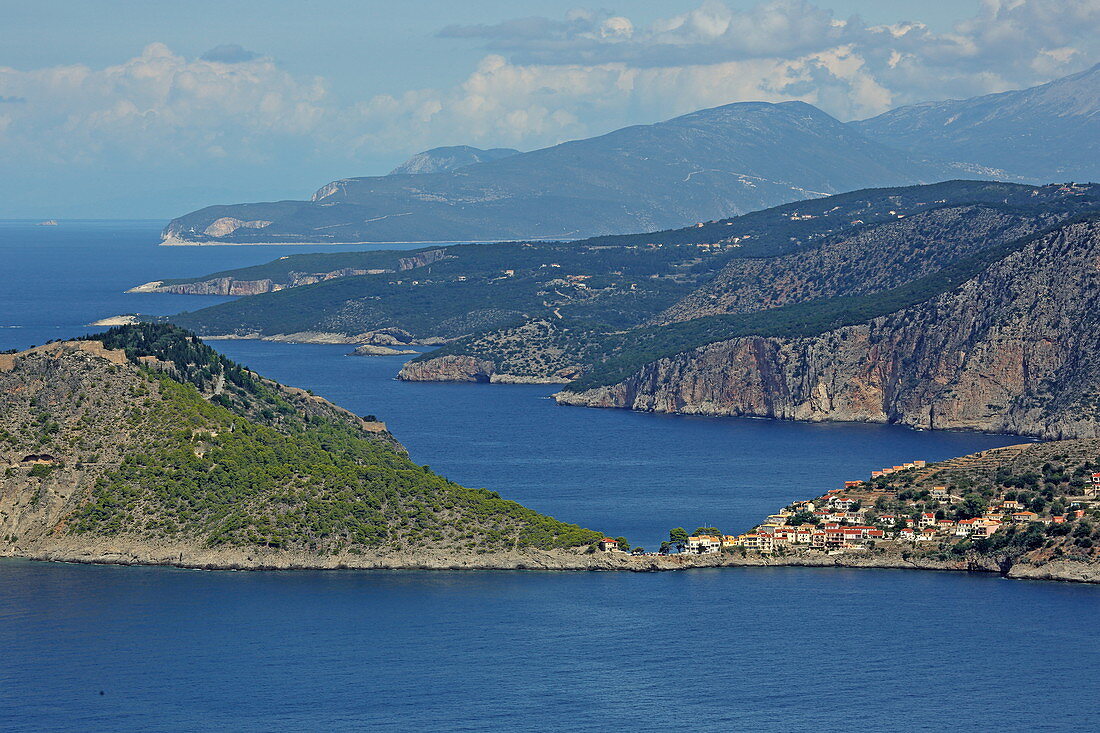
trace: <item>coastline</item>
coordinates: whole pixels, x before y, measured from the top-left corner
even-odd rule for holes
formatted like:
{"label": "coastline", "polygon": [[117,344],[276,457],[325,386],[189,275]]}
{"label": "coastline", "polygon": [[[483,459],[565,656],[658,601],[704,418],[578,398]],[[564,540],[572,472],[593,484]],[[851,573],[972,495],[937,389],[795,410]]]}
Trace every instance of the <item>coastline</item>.
{"label": "coastline", "polygon": [[171,567],[223,571],[359,570],[469,570],[473,571],[516,570],[613,572],[659,572],[722,568],[802,567],[862,569],[891,569],[996,573],[1007,579],[1036,580],[1100,584],[1100,565],[1071,560],[1052,560],[1038,564],[973,554],[946,561],[915,554],[905,558],[901,553],[868,551],[833,554],[811,551],[781,556],[746,553],[687,554],[634,556],[620,552],[589,552],[574,550],[529,550],[501,553],[467,554],[428,550],[402,553],[345,553],[323,556],[308,553],[239,548],[211,549],[182,544],[165,544],[154,547],[129,538],[116,538],[93,543],[61,542],[54,546],[0,549],[0,558],[83,564]]}
{"label": "coastline", "polygon": [[293,241],[247,242],[212,240],[198,242],[173,238],[164,238],[157,246],[330,246],[375,245],[445,245],[468,244],[493,244],[528,241],[576,241],[573,239],[558,237],[513,237],[504,239],[458,240],[402,240],[330,241]]}

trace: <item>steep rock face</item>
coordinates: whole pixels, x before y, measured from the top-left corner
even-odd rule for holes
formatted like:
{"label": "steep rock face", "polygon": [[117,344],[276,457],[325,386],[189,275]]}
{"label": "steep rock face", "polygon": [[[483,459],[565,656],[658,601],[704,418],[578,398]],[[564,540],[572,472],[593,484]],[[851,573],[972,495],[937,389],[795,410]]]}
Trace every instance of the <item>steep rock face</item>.
{"label": "steep rock face", "polygon": [[1028,245],[955,290],[923,304],[860,325],[842,328],[811,338],[737,338],[651,363],[622,383],[576,394],[565,392],[556,395],[559,403],[653,411],[719,415],[746,415],[817,421],[833,420],[891,422],[925,428],[989,430],[1059,438],[1100,436],[1100,303],[1100,222],[1074,222]]}
{"label": "steep rock face", "polygon": [[404,381],[484,382],[489,382],[495,372],[495,365],[493,361],[465,355],[448,355],[421,362],[409,362],[399,371],[398,378]]}

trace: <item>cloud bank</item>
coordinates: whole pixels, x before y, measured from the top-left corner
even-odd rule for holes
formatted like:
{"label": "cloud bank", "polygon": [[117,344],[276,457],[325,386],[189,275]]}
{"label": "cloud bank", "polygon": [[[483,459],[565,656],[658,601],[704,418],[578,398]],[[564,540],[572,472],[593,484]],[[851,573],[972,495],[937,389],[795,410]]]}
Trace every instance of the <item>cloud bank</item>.
{"label": "cloud bank", "polygon": [[805,0],[769,0],[742,11],[711,0],[693,10],[644,24],[610,11],[574,10],[562,18],[525,17],[490,25],[453,26],[439,30],[439,44],[477,44],[486,54],[461,83],[449,88],[427,88],[357,100],[337,100],[322,78],[295,75],[267,57],[233,44],[216,46],[198,58],[187,58],[156,42],[122,64],[98,69],[77,65],[24,70],[0,67],[0,156],[19,165],[171,167],[194,170],[197,184],[204,168],[222,165],[275,165],[283,161],[340,161],[349,165],[379,162],[437,145],[461,143],[531,148],[735,101],[807,101],[844,120],[870,116],[901,104],[981,94],[1028,86],[1083,69],[1100,60],[1100,0],[984,0],[977,15],[940,34],[914,19],[901,18],[888,25],[870,25],[858,17],[840,18],[822,5]]}

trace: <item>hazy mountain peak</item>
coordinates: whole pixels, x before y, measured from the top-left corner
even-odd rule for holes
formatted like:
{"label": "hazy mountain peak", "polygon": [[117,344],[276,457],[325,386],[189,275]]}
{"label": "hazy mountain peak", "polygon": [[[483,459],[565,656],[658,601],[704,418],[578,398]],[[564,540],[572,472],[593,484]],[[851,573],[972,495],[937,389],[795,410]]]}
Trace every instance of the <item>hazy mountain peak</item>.
{"label": "hazy mountain peak", "polygon": [[851,123],[852,127],[880,142],[918,154],[956,161],[1003,172],[1004,176],[1037,182],[1057,180],[1097,180],[1100,176],[1100,63],[1081,72],[1034,87],[986,95],[969,99],[922,103],[899,108],[867,120]]}
{"label": "hazy mountain peak", "polygon": [[519,150],[508,148],[481,149],[465,145],[432,148],[413,155],[406,162],[392,170],[389,175],[438,173],[450,171],[469,165],[495,160],[517,154]]}

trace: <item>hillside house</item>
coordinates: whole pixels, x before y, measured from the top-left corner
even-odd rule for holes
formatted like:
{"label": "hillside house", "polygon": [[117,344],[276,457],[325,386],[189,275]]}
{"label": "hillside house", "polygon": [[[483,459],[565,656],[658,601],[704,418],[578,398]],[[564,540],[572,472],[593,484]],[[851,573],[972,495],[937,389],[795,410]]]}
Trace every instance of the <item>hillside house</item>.
{"label": "hillside house", "polygon": [[604,537],[599,543],[599,549],[606,552],[614,551],[618,549],[618,543],[615,539]]}
{"label": "hillside house", "polygon": [[990,537],[1000,529],[1001,524],[1000,522],[984,520],[975,520],[970,537],[977,539]]}
{"label": "hillside house", "polygon": [[752,550],[764,553],[772,552],[774,548],[774,541],[772,537],[768,535],[757,533],[747,533],[738,536],[738,544],[748,550]]}
{"label": "hillside house", "polygon": [[700,535],[687,538],[686,552],[693,554],[711,554],[719,552],[721,548],[722,541],[720,537],[705,535]]}

